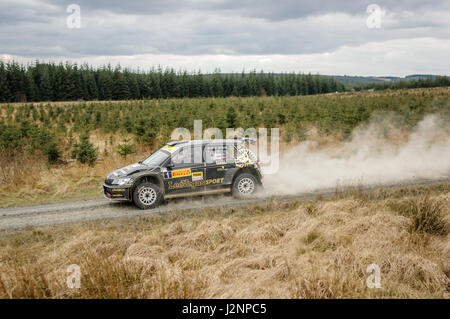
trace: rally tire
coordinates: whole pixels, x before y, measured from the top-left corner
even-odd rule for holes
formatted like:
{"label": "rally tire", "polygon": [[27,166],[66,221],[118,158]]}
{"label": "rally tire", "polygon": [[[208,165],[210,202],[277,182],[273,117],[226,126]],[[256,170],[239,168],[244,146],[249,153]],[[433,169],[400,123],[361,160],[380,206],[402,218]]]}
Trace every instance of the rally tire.
{"label": "rally tire", "polygon": [[242,199],[244,198],[248,198],[254,196],[257,191],[258,191],[259,185],[257,180],[254,175],[253,175],[249,173],[242,173],[237,176],[234,180],[233,184],[232,185],[232,193],[234,197]]}
{"label": "rally tire", "polygon": [[141,209],[149,209],[157,207],[161,201],[162,195],[160,187],[155,184],[148,182],[144,182],[135,187],[133,194],[133,201],[135,205]]}

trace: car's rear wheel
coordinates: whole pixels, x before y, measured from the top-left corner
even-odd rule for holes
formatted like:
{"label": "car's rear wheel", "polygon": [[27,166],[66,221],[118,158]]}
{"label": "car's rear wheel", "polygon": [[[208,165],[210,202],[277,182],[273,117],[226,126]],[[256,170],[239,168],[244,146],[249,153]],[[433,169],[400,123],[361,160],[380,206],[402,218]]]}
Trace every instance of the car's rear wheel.
{"label": "car's rear wheel", "polygon": [[134,190],[133,195],[133,200],[136,205],[137,206],[142,209],[148,209],[153,208],[158,206],[161,200],[162,196],[161,192],[160,187],[152,183],[148,182],[140,183]]}
{"label": "car's rear wheel", "polygon": [[249,173],[243,173],[239,175],[235,178],[235,179],[232,186],[232,195],[238,198],[247,198],[252,196],[257,192],[259,183],[258,185],[257,179],[251,174]]}

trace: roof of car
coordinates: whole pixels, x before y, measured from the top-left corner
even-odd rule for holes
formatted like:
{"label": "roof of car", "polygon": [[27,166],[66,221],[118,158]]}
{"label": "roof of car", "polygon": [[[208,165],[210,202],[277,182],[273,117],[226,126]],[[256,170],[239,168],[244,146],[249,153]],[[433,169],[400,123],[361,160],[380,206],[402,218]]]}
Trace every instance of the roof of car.
{"label": "roof of car", "polygon": [[236,138],[234,139],[219,139],[199,140],[185,140],[168,142],[167,145],[172,146],[193,145],[215,144],[235,144],[242,143],[246,141],[250,141],[252,139],[240,138]]}

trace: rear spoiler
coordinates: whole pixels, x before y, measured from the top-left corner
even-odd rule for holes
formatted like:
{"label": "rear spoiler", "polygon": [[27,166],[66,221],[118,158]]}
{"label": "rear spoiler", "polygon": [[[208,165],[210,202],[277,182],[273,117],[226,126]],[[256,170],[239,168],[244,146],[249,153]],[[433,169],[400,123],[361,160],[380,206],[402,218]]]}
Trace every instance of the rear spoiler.
{"label": "rear spoiler", "polygon": [[256,140],[252,138],[244,137],[240,137],[238,138],[234,138],[240,140],[244,142],[247,142],[253,145],[257,144],[256,143]]}
{"label": "rear spoiler", "polygon": [[166,143],[168,146],[177,146],[175,145],[186,143],[190,141],[186,140],[182,140],[180,141],[173,141]]}

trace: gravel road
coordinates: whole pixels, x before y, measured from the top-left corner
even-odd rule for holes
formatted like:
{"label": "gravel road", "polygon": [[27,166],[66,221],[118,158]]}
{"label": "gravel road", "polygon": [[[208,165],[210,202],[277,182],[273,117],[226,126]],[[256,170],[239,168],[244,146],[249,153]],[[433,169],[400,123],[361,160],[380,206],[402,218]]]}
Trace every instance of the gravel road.
{"label": "gravel road", "polygon": [[[166,204],[151,210],[140,210],[130,203],[124,202],[115,202],[104,199],[71,202],[43,205],[14,208],[0,209],[0,229],[20,229],[31,226],[40,226],[112,218],[131,216],[158,214],[174,210],[190,210],[211,207],[248,205],[252,203],[263,202],[269,198],[265,197],[243,200],[237,200],[230,196],[222,196],[220,197],[208,197],[193,199],[183,199],[173,200]],[[450,177],[438,179],[425,179],[386,185],[366,186],[361,189],[369,190],[381,187],[386,188],[414,185],[423,185],[450,181]],[[283,200],[299,198],[300,199],[312,199],[319,195],[325,197],[335,194],[335,188],[329,188],[306,193],[288,195],[272,196]]]}

